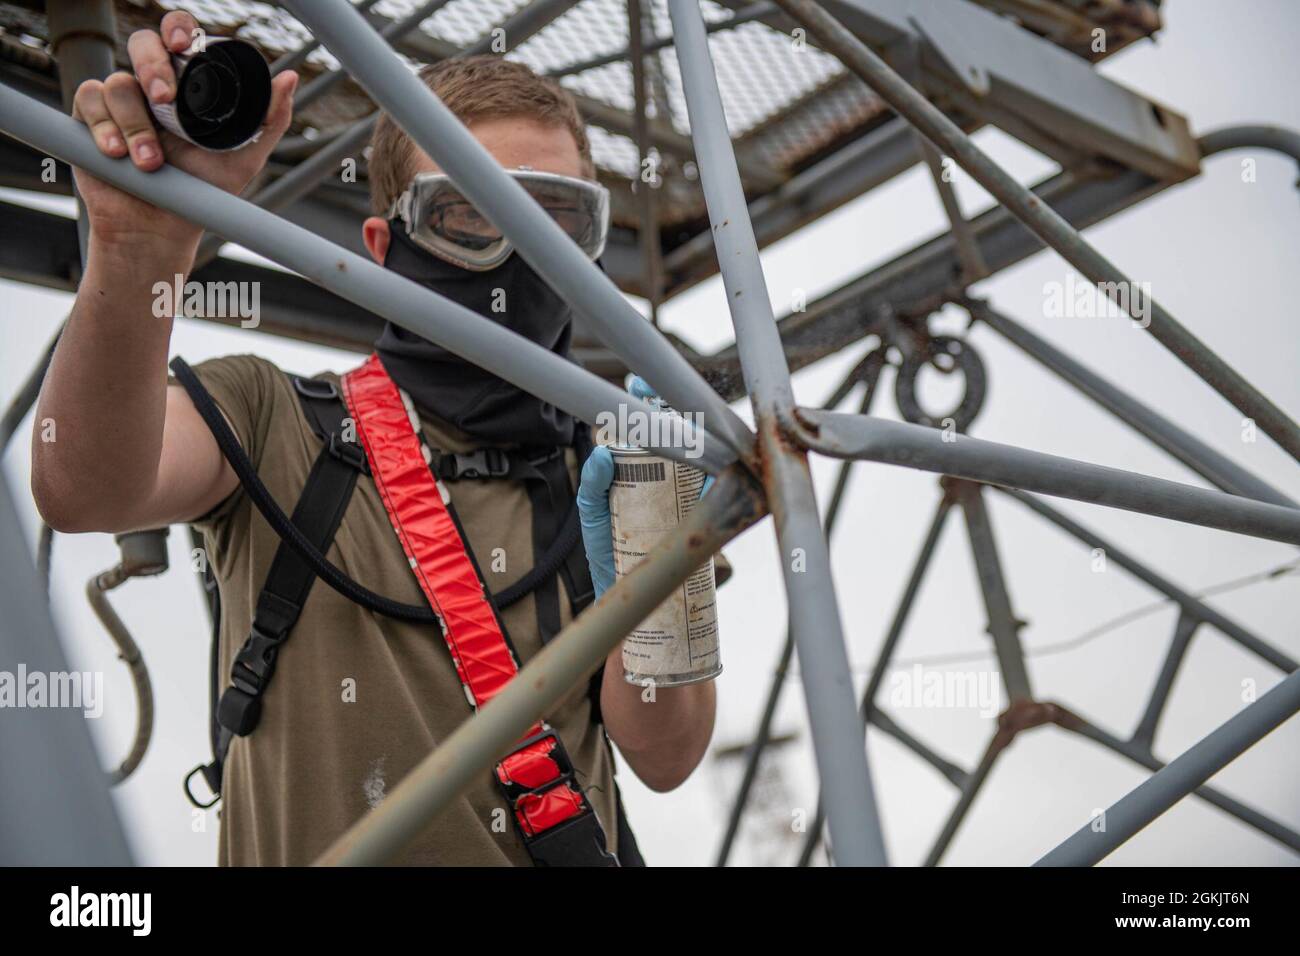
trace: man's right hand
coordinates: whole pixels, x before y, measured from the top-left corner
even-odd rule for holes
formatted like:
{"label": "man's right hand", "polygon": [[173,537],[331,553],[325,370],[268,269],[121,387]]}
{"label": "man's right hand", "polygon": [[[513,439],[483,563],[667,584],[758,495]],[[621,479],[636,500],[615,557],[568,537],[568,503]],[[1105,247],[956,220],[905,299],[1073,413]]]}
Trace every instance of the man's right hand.
{"label": "man's right hand", "polygon": [[[290,123],[297,74],[288,70],[273,79],[271,102],[263,131],[257,140],[231,152],[211,152],[155,127],[148,103],[167,104],[175,100],[177,79],[170,58],[190,48],[199,25],[193,16],[181,10],[164,15],[158,31],[142,30],[132,34],[127,45],[133,72],[120,71],[103,80],[86,80],[76,91],[73,115],[88,125],[100,151],[113,158],[129,157],[138,168],[149,173],[167,163],[234,194],[242,191],[263,166]],[[154,242],[173,249],[197,243],[201,228],[113,187],[78,168],[74,173],[97,244],[119,243],[136,247]]]}
{"label": "man's right hand", "polygon": [[[166,367],[173,312],[158,315],[155,287],[160,280],[169,285],[191,270],[202,229],[76,169],[77,182],[91,224],[91,242],[75,305],[58,343],[39,398],[32,444],[32,492],[42,516],[60,531],[123,531],[191,520],[208,511],[238,487],[238,481],[183,389],[167,386]],[[170,103],[176,95],[176,77],[169,57],[190,47],[198,23],[187,13],[176,11],[164,16],[158,32],[146,30],[131,35],[128,46],[133,70],[83,84],[76,93],[73,112],[90,128],[101,152],[118,159],[128,156],[141,171],[155,172],[166,162],[233,194],[242,191],[259,171],[290,123],[296,74],[289,70],[274,79],[267,120],[257,141],[231,152],[208,152],[154,126],[148,102]],[[41,422],[56,424],[58,440],[47,439]]]}

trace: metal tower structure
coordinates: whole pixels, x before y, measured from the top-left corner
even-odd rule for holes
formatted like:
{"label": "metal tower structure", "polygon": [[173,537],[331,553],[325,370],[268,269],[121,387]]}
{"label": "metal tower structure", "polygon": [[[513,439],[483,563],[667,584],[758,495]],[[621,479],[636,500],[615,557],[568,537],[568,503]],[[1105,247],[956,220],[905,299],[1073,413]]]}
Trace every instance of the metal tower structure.
{"label": "metal tower structure", "polygon": [[[1001,752],[1018,733],[1049,723],[1089,738],[1152,771],[1148,780],[1109,809],[1104,830],[1085,825],[1039,861],[1041,865],[1093,864],[1190,793],[1300,851],[1300,835],[1204,782],[1300,708],[1296,661],[1046,503],[1044,497],[1065,498],[1300,545],[1300,508],[1288,497],[969,292],[969,286],[1048,246],[1129,315],[1149,317],[1148,332],[1293,458],[1300,458],[1300,428],[1154,300],[1134,298],[1127,274],[1093,248],[1079,231],[1197,174],[1205,157],[1241,146],[1277,150],[1300,161],[1300,134],[1270,127],[1235,127],[1195,138],[1185,118],[1098,73],[1094,63],[1160,28],[1159,0],[779,0],[746,4],[689,0],[387,0],[289,0],[276,4],[216,0],[0,3],[0,186],[66,192],[71,176],[42,177],[43,159],[74,165],[209,229],[194,279],[261,281],[265,332],[367,351],[383,318],[393,321],[590,422],[622,406],[652,414],[610,381],[634,367],[677,409],[701,414],[702,464],[718,481],[678,532],[527,664],[523,675],[427,757],[377,808],[338,840],[320,862],[364,865],[389,860],[536,718],[594,670],[616,643],[711,553],[770,513],[776,530],[790,611],[789,632],[718,859],[725,862],[758,767],[786,672],[797,649],[821,787],[821,806],[802,853],[805,863],[824,835],[839,865],[887,863],[864,741],[866,724],[898,739],[954,783],[958,800],[927,861],[938,862]],[[79,81],[124,62],[125,37],[174,6],[187,6],[211,32],[257,41],[280,68],[302,71],[293,128],[260,181],[237,198],[170,167],[149,175],[99,153],[83,126],[59,110]],[[1032,689],[985,502],[989,492],[1008,495],[1173,600],[1181,614],[1139,728],[1127,739],[1090,723]],[[389,112],[579,314],[577,366],[357,255],[356,221],[365,209],[363,182],[339,182],[340,162],[361,157],[378,108]],[[574,90],[590,126],[601,179],[614,186],[616,226],[603,273],[588,262],[408,68],[472,51],[516,56]],[[956,509],[966,524],[1008,707],[975,770],[954,766],[893,722],[876,697],[945,520]],[[966,340],[930,333],[928,317],[954,302],[1204,479],[1210,487],[1193,486],[977,439],[966,434],[981,405],[985,368]],[[826,547],[854,461],[883,462],[943,475],[936,514],[864,695],[855,696]],[[758,250],[921,162],[930,168],[951,228],[797,311],[778,318],[771,308]],[[1153,756],[1153,739],[1176,672],[1196,633],[1216,629],[1288,676],[1168,765]],[[1,203],[0,276],[72,290],[80,272],[78,236],[70,220]],[[628,291],[658,304],[720,270],[736,344],[705,356],[662,334],[622,297]],[[790,373],[868,338],[875,345],[821,410],[796,406]],[[970,137],[993,125],[1057,162],[1062,171],[1028,189],[1009,176]],[[125,853],[105,800],[103,787],[84,787],[68,811],[83,846],[111,861]],[[963,374],[965,397],[949,415],[931,417],[916,400],[917,377],[925,366]],[[46,739],[76,729],[34,723],[13,741],[16,754],[56,753],[87,779],[91,750]],[[30,559],[4,534],[3,606],[30,605]],[[999,202],[991,211],[966,219],[945,171],[956,163]],[[808,468],[809,452],[844,460],[822,527]],[[868,414],[888,350],[901,354],[895,387],[902,423]],[[32,633],[49,622],[1,615],[0,665],[25,653]],[[11,806],[37,806],[29,779],[0,778],[0,830],[12,828]],[[288,275],[219,256],[222,241],[235,242],[292,270]],[[3,420],[5,441],[29,408],[44,372],[38,368]],[[754,430],[726,404],[748,393]],[[835,410],[860,387],[858,412]],[[806,570],[795,574],[785,557],[798,550]]]}

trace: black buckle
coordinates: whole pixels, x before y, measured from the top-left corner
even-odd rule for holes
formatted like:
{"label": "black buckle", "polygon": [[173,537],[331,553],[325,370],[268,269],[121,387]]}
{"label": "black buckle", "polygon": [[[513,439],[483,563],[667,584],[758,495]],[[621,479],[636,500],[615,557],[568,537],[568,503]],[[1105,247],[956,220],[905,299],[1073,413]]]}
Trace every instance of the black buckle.
{"label": "black buckle", "polygon": [[217,714],[218,723],[233,734],[239,736],[246,736],[254,730],[260,720],[262,705],[260,693],[254,694],[234,685],[223,691],[218,703]]}
{"label": "black buckle", "polygon": [[[215,805],[221,798],[219,787],[214,785],[213,778],[215,774],[215,763],[210,765],[200,764],[191,770],[184,779],[183,788],[186,796],[190,803],[198,809],[205,810]],[[191,781],[195,775],[200,773],[202,774],[211,791],[214,795],[211,800],[206,803],[200,802],[191,791]]]}
{"label": "black buckle", "polygon": [[618,859],[607,851],[605,834],[595,813],[589,807],[585,812],[538,835],[525,841],[527,849],[535,865],[541,867],[620,867]]}
{"label": "black buckle", "polygon": [[279,648],[285,641],[287,633],[275,635],[266,633],[254,621],[250,634],[237,654],[232,669],[232,683],[250,695],[259,695],[264,689],[274,670]]}
{"label": "black buckle", "polygon": [[369,467],[367,458],[364,448],[358,443],[346,441],[339,432],[332,432],[329,437],[328,450],[331,455],[346,464],[364,473],[369,474]]}
{"label": "black buckle", "polygon": [[510,469],[509,457],[503,449],[495,448],[481,448],[469,453],[456,453],[450,456],[455,462],[455,475],[449,476],[448,481],[463,478],[498,478],[506,476]]}
{"label": "black buckle", "polygon": [[339,393],[333,382],[317,379],[304,378],[294,376],[293,380],[296,391],[301,395],[310,399],[336,401],[340,399]]}

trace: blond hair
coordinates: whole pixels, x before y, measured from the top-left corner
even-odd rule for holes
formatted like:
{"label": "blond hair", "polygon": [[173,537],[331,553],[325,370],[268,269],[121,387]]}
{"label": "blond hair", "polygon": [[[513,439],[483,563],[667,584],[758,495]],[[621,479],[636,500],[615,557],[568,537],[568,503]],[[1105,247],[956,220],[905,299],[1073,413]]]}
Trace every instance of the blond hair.
{"label": "blond hair", "polygon": [[[464,124],[487,118],[526,117],[541,124],[566,128],[573,135],[587,175],[595,177],[587,131],[573,96],[555,81],[539,75],[523,64],[490,54],[451,59],[423,67],[417,75]],[[413,163],[415,144],[386,112],[379,117],[371,142],[369,181],[372,207],[377,215],[386,215],[397,197],[404,191],[414,174]]]}

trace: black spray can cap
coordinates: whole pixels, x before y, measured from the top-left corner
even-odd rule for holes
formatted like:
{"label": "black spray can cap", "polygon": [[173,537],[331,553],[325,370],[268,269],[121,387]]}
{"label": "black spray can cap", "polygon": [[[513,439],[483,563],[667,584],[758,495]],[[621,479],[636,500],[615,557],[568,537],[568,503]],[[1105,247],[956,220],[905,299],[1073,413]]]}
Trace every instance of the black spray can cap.
{"label": "black spray can cap", "polygon": [[264,124],[271,100],[271,74],[265,59],[254,45],[234,38],[205,38],[201,48],[171,56],[177,82],[177,92],[171,104],[150,105],[155,118],[163,128],[198,146],[215,151],[234,150],[255,139]]}

